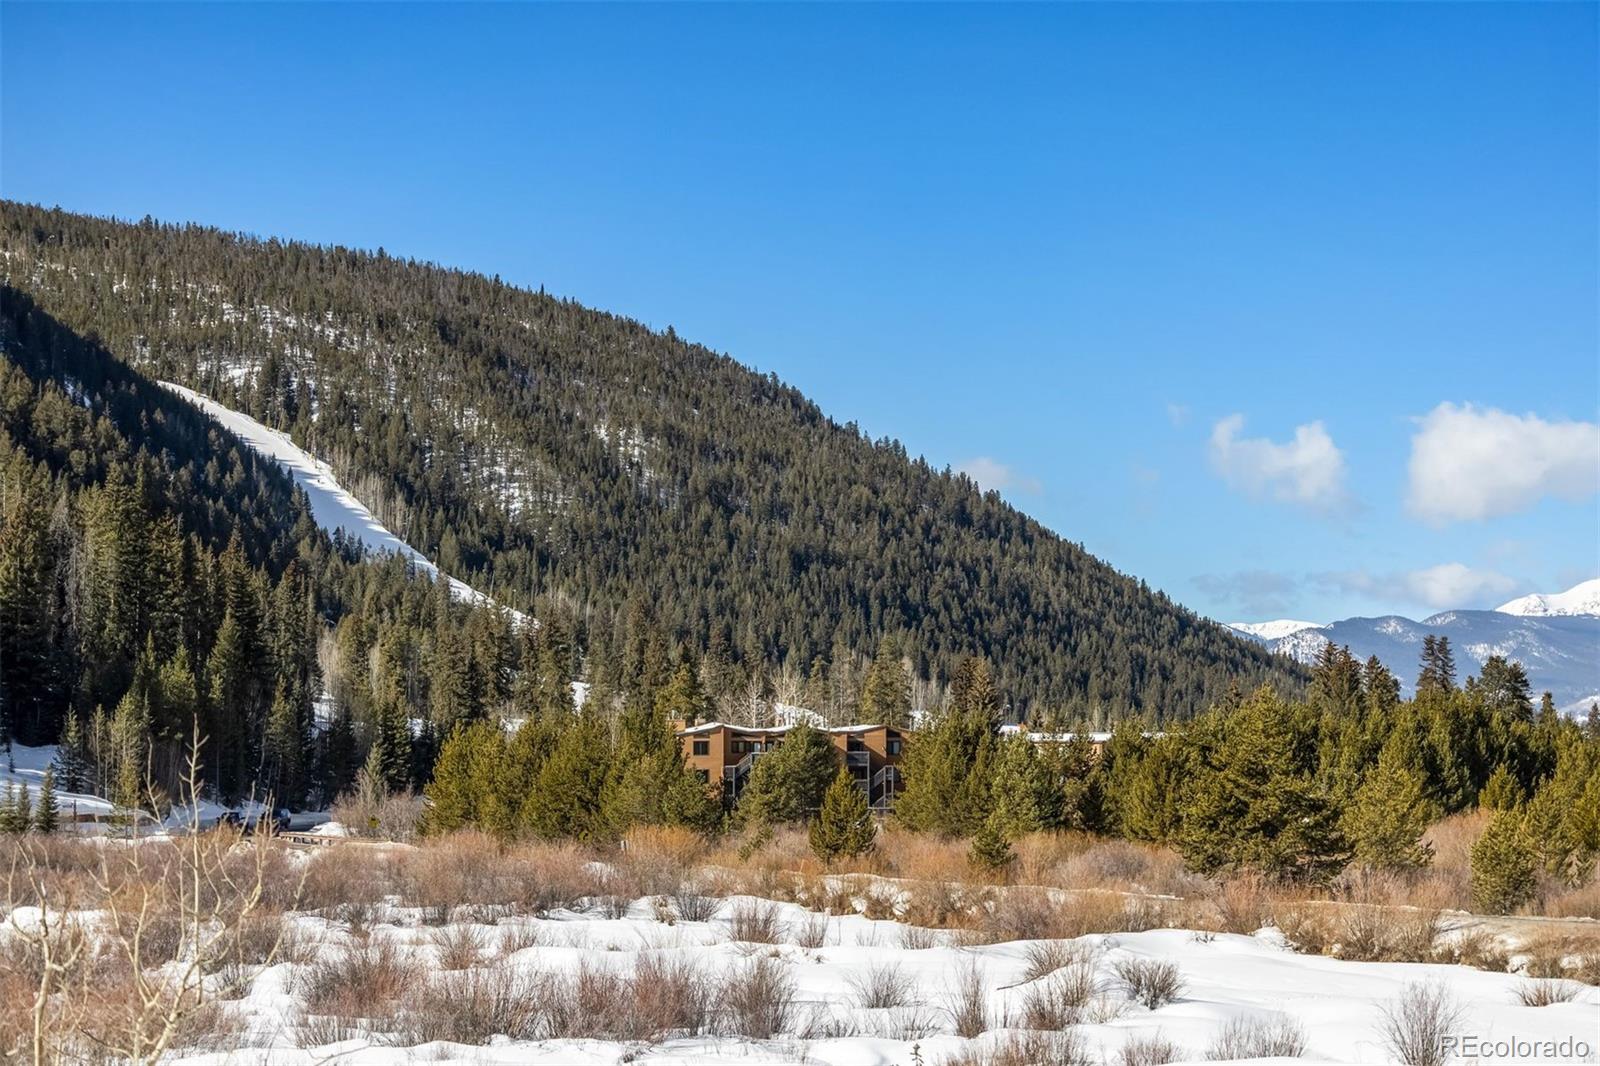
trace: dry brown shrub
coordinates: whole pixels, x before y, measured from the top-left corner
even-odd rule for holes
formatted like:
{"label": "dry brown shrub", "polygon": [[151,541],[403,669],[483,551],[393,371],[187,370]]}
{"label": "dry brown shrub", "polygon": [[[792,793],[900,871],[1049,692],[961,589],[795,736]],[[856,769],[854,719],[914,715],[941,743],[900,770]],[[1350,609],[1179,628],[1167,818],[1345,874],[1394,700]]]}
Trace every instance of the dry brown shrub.
{"label": "dry brown shrub", "polygon": [[1556,933],[1530,938],[1521,947],[1527,958],[1524,969],[1528,976],[1538,978],[1568,978],[1590,984],[1600,984],[1600,934],[1564,934]]}
{"label": "dry brown shrub", "polygon": [[1056,1032],[1035,1032],[1009,1033],[981,1047],[962,1051],[942,1061],[941,1066],[1099,1066],[1100,1060],[1094,1055],[1081,1035],[1073,1030]]}
{"label": "dry brown shrub", "polygon": [[312,965],[305,975],[303,997],[308,1013],[351,1018],[369,1018],[383,1016],[385,1004],[403,996],[417,980],[423,967],[407,957],[394,945],[386,941],[374,941],[362,946],[346,949],[332,956],[325,955]]}
{"label": "dry brown shrub", "polygon": [[1185,983],[1176,964],[1165,959],[1123,959],[1115,965],[1116,972],[1126,986],[1130,997],[1152,1011],[1173,1001],[1183,992]]}
{"label": "dry brown shrub", "polygon": [[794,926],[792,934],[793,943],[797,946],[809,949],[818,949],[826,945],[829,926],[829,921],[826,915],[813,913],[807,915]]}
{"label": "dry brown shrub", "polygon": [[1542,1007],[1560,1003],[1570,1002],[1577,998],[1579,991],[1577,986],[1569,982],[1558,979],[1540,979],[1523,982],[1517,991],[1517,998],[1522,1005],[1532,1007]]}
{"label": "dry brown shrub", "polygon": [[1551,917],[1583,918],[1600,919],[1600,878],[1576,887],[1568,887],[1564,885],[1553,885],[1543,894],[1542,913]]}
{"label": "dry brown shrub", "polygon": [[969,1039],[979,1036],[990,1027],[987,988],[982,967],[973,959],[959,969],[946,995],[946,1010],[956,1034]]}
{"label": "dry brown shrub", "polygon": [[1333,932],[1333,924],[1326,906],[1313,901],[1279,905],[1273,909],[1272,921],[1295,951],[1310,954],[1327,954],[1336,942]]}
{"label": "dry brown shrub", "polygon": [[709,848],[704,837],[687,828],[667,826],[635,826],[624,835],[618,863],[629,869],[638,885],[642,895],[676,895],[686,874],[702,861]]}
{"label": "dry brown shrub", "polygon": [[1273,887],[1259,875],[1246,873],[1210,885],[1205,894],[1214,911],[1216,930],[1221,932],[1251,935],[1268,923],[1275,903],[1280,901],[1274,897]]}
{"label": "dry brown shrub", "polygon": [[775,944],[780,942],[783,930],[777,905],[759,899],[743,899],[734,904],[730,917],[729,928],[731,940],[746,943]]}
{"label": "dry brown shrub", "polygon": [[1033,983],[1026,991],[1021,1008],[1021,1021],[1024,1028],[1046,1030],[1063,1030],[1087,1021],[1089,1011],[1100,991],[1100,982],[1096,976],[1093,960],[1081,958]]}
{"label": "dry brown shrub", "polygon": [[447,971],[466,970],[475,967],[479,962],[487,946],[487,939],[477,926],[466,924],[452,924],[432,931],[429,939],[437,955],[439,967]]}
{"label": "dry brown shrub", "polygon": [[1182,1048],[1157,1032],[1151,1035],[1130,1037],[1119,1051],[1116,1061],[1117,1066],[1160,1066],[1186,1058],[1187,1054]]}
{"label": "dry brown shrub", "polygon": [[742,970],[732,974],[718,996],[726,1032],[759,1040],[765,1040],[790,1030],[794,1019],[795,987],[793,978],[781,962],[769,957],[759,957]]}
{"label": "dry brown shrub", "polygon": [[402,1030],[395,1034],[397,1044],[416,1045],[440,1040],[469,1045],[484,1045],[494,1036],[505,1036],[514,1039],[533,1039],[538,1037],[540,1019],[536,997],[532,995],[534,979],[521,975],[511,967],[493,965],[440,976],[413,984],[405,996]]}
{"label": "dry brown shrub", "polygon": [[1036,981],[1060,969],[1092,959],[1095,950],[1087,945],[1061,940],[1042,940],[1029,944],[1025,951],[1026,967],[1022,980],[1026,982]]}
{"label": "dry brown shrub", "polygon": [[861,972],[850,975],[847,979],[847,984],[854,994],[858,1006],[865,1009],[886,1009],[911,1005],[913,1001],[914,984],[903,968],[894,963],[868,964]]}
{"label": "dry brown shrub", "polygon": [[1296,1020],[1285,1015],[1272,1018],[1237,1017],[1229,1021],[1214,1039],[1207,1052],[1206,1058],[1213,1061],[1231,1061],[1241,1059],[1270,1058],[1299,1058],[1303,1053],[1307,1042],[1303,1026]]}
{"label": "dry brown shrub", "polygon": [[1478,929],[1463,932],[1441,953],[1453,963],[1494,972],[1506,972],[1510,964],[1510,953],[1498,937],[1484,930]]}

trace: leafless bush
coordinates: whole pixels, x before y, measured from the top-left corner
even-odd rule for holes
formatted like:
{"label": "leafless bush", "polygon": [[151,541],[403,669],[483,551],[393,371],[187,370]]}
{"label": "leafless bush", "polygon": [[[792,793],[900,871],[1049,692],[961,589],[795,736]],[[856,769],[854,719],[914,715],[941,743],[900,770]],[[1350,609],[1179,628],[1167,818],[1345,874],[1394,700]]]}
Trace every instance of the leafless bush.
{"label": "leafless bush", "polygon": [[793,978],[779,961],[768,957],[754,959],[747,967],[732,975],[722,989],[719,998],[728,1029],[732,1034],[757,1039],[768,1039],[789,1029],[794,1015],[795,989]]}
{"label": "leafless bush", "polygon": [[926,1039],[938,1032],[940,1027],[936,1013],[922,1006],[913,1005],[905,1007],[893,1009],[885,1013],[884,1036],[904,1042],[913,1042]]}
{"label": "leafless bush", "polygon": [[1444,1042],[1459,1030],[1463,1020],[1462,1009],[1443,984],[1408,984],[1397,1001],[1382,1008],[1383,1021],[1378,1026],[1385,1045],[1396,1062],[1409,1066],[1443,1066],[1449,1057]]}
{"label": "leafless bush", "polygon": [[1213,1061],[1230,1061],[1238,1059],[1273,1058],[1298,1058],[1304,1053],[1306,1038],[1302,1025],[1285,1015],[1272,1018],[1238,1017],[1230,1020],[1210,1045],[1205,1057]]}
{"label": "leafless bush", "polygon": [[465,924],[453,924],[432,931],[429,938],[437,955],[440,967],[448,971],[468,970],[476,965],[487,945],[486,939],[476,926]]}
{"label": "leafless bush", "polygon": [[411,792],[391,793],[363,770],[355,788],[337,798],[329,811],[332,820],[345,827],[352,835],[364,838],[409,842],[414,839],[423,808],[422,797]]}
{"label": "leafless bush", "polygon": [[782,931],[778,906],[769,902],[745,898],[734,905],[730,920],[730,936],[735,941],[749,943],[774,944],[780,942]]}
{"label": "leafless bush", "polygon": [[1130,997],[1152,1011],[1173,1001],[1182,993],[1185,984],[1175,963],[1168,961],[1149,959],[1126,959],[1118,962],[1115,967],[1117,973],[1127,987]]}
{"label": "leafless bush", "polygon": [[412,1045],[441,1040],[470,1045],[486,1044],[491,1037],[503,1035],[515,1039],[530,1039],[538,1037],[540,1017],[532,980],[522,976],[509,966],[491,965],[443,975],[411,985],[406,996],[401,1030],[395,1034],[397,1044]]}
{"label": "leafless bush", "polygon": [[899,930],[899,947],[908,950],[926,950],[940,946],[942,939],[937,931],[914,925],[903,925]]}
{"label": "leafless bush", "polygon": [[502,957],[507,957],[541,945],[543,940],[540,930],[535,926],[521,922],[515,922],[501,927],[498,936],[496,946],[497,953]]}
{"label": "leafless bush", "polygon": [[1270,920],[1272,900],[1270,888],[1264,879],[1256,875],[1246,874],[1212,885],[1206,896],[1216,912],[1219,931],[1238,934],[1253,934]]}
{"label": "leafless bush", "polygon": [[855,994],[859,1006],[869,1009],[881,1009],[908,1006],[912,1001],[912,981],[901,966],[891,963],[879,965],[868,965],[862,973],[851,975],[846,981]]}
{"label": "leafless bush", "polygon": [[1029,1029],[1062,1030],[1081,1023],[1100,989],[1092,962],[1087,959],[1079,959],[1042,979],[1026,992],[1022,1006],[1023,1025]]}
{"label": "leafless bush", "polygon": [[676,914],[680,920],[692,922],[710,922],[721,909],[722,901],[712,895],[703,893],[698,885],[692,882],[686,882],[672,898]]}
{"label": "leafless bush", "polygon": [[368,1034],[361,1026],[351,1019],[333,1015],[306,1015],[295,1024],[294,1037],[296,1046],[305,1049],[312,1049],[364,1037]]}
{"label": "leafless bush", "polygon": [[386,1001],[399,999],[407,990],[415,978],[415,965],[404,958],[398,949],[387,941],[375,940],[359,947],[346,949],[316,962],[305,976],[304,1002],[309,1013],[347,1017],[370,1017],[382,1012],[377,1008]]}
{"label": "leafless bush", "polygon": [[1092,955],[1092,950],[1071,941],[1047,940],[1030,944],[1026,947],[1024,956],[1028,964],[1023,977],[1024,982],[1035,981],[1055,971],[1087,959]]}
{"label": "leafless bush", "polygon": [[1508,972],[1511,955],[1496,936],[1483,930],[1471,930],[1461,934],[1449,948],[1449,959],[1459,964],[1494,972]]}
{"label": "leafless bush", "polygon": [[1571,1002],[1578,996],[1578,987],[1560,979],[1537,979],[1524,982],[1517,991],[1517,996],[1522,1005],[1532,1007],[1543,1007],[1558,1003]]}
{"label": "leafless bush", "polygon": [[941,1066],[1099,1066],[1099,1059],[1092,1055],[1081,1035],[1073,1030],[1050,1032],[1027,1032],[1007,1034],[985,1047],[964,1051],[944,1060]]}
{"label": "leafless bush", "polygon": [[826,943],[829,926],[829,920],[826,914],[813,913],[806,916],[793,928],[792,939],[797,946],[804,948],[815,949],[823,947]]}
{"label": "leafless bush", "polygon": [[871,885],[861,893],[861,912],[865,917],[875,920],[887,920],[895,918],[898,907],[898,901],[896,895],[890,891],[875,885]]}
{"label": "leafless bush", "polygon": [[1160,1066],[1186,1058],[1186,1051],[1157,1032],[1151,1036],[1131,1037],[1120,1049],[1116,1062],[1121,1066]]}
{"label": "leafless bush", "polygon": [[1063,935],[1060,909],[1047,891],[1035,889],[1014,889],[1005,893],[983,920],[983,929],[997,941],[1042,940],[1057,938]]}
{"label": "leafless bush", "polygon": [[712,1004],[712,987],[703,974],[689,960],[647,955],[639,960],[629,986],[634,1032],[632,1039],[657,1040],[672,1035],[695,1035],[709,1028]]}
{"label": "leafless bush", "polygon": [[958,1036],[973,1039],[989,1029],[989,1016],[986,985],[982,968],[975,962],[970,962],[959,970],[955,980],[946,995],[946,1011]]}

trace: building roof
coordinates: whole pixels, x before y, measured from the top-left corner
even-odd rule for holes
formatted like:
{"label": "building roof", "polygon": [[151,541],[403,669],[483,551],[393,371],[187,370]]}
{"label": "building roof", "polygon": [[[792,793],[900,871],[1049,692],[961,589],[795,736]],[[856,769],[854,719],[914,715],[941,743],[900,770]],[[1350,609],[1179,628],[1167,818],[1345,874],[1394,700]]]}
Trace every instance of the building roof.
{"label": "building roof", "polygon": [[[677,725],[675,732],[680,736],[706,734],[726,729],[738,733],[760,735],[780,735],[788,732],[793,725],[759,727],[738,725],[716,721],[689,726]],[[827,728],[819,730],[831,734],[855,734],[869,732],[887,727],[874,724],[854,724]]]}

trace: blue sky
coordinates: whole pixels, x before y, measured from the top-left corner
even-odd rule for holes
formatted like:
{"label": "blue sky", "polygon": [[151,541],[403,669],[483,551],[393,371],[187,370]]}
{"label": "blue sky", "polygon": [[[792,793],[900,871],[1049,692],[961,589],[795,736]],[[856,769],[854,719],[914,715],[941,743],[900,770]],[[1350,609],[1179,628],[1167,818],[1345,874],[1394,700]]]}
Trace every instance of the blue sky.
{"label": "blue sky", "polygon": [[676,330],[800,386],[834,416],[980,477],[1065,536],[1214,617],[1332,617],[1492,604],[1600,574],[1600,267],[1595,5],[601,6],[6,5],[0,11],[0,194],[101,214],[199,221],[258,233],[368,247],[484,271]]}

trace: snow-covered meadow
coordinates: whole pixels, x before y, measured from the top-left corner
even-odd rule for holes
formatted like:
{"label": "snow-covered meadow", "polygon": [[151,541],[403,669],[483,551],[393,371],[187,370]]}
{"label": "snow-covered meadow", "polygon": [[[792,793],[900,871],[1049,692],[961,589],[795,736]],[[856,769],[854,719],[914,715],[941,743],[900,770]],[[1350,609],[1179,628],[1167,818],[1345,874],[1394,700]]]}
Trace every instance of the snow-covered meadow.
{"label": "snow-covered meadow", "polygon": [[[1122,1062],[1164,1047],[1160,1061],[1277,1057],[1313,1062],[1368,1063],[1395,1061],[1383,1038],[1384,1019],[1411,987],[1442,988],[1461,1010],[1461,1031],[1489,1040],[1600,1041],[1600,993],[1575,984],[1573,1000],[1535,1008],[1520,1001],[1527,978],[1454,965],[1351,962],[1294,953],[1270,927],[1252,936],[1161,929],[1067,940],[960,944],[957,935],[854,914],[831,916],[751,897],[731,897],[701,920],[683,920],[663,905],[636,899],[617,917],[600,907],[555,910],[542,917],[466,918],[431,927],[420,910],[384,907],[370,926],[305,914],[293,918],[302,961],[276,963],[255,974],[232,1008],[247,1027],[229,1051],[183,1055],[184,1063],[310,1064],[330,1060],[372,1065],[402,1061],[481,1063],[760,1063],[893,1064],[994,1061],[1031,1033],[1049,1032],[1049,1062]],[[397,999],[370,998],[371,1024],[317,1015],[319,1004],[345,1010],[350,990],[341,977],[388,987],[384,958],[406,973]],[[1178,983],[1171,1000],[1151,1008],[1138,1001],[1129,981],[1143,962],[1174,965]],[[647,1030],[673,1014],[704,1027],[700,1032]],[[458,1033],[498,1021],[520,1033]],[[760,984],[760,1004],[740,1002],[738,987]],[[647,989],[629,985],[642,967]]]}
{"label": "snow-covered meadow", "polygon": [[[669,833],[616,852],[545,843],[505,847],[472,835],[412,846],[348,840],[300,849],[257,838],[172,835],[131,842],[29,838],[52,872],[57,934],[75,924],[102,945],[81,984],[65,981],[79,1027],[121,1027],[129,910],[116,914],[113,900],[151,899],[139,952],[152,979],[182,986],[206,1008],[185,1020],[162,1062],[307,1066],[318,1063],[604,1063],[1039,1064],[1286,1060],[1350,1063],[1405,1062],[1392,1051],[1387,1020],[1417,996],[1433,996],[1453,1022],[1447,1034],[1482,1042],[1455,1062],[1527,1061],[1527,1054],[1496,1054],[1495,1041],[1547,1042],[1570,1053],[1543,1061],[1593,1061],[1600,1044],[1600,987],[1546,976],[1552,961],[1520,946],[1560,924],[1586,959],[1570,973],[1592,983],[1600,969],[1600,943],[1583,920],[1491,919],[1402,908],[1362,908],[1365,921],[1332,925],[1346,938],[1392,930],[1413,947],[1367,950],[1363,958],[1463,958],[1448,945],[1476,936],[1479,968],[1452,962],[1357,961],[1309,953],[1292,901],[1262,925],[1218,916],[1211,903],[1099,889],[1071,890],[909,881],[868,874],[797,873],[774,863],[729,864],[726,855],[683,852]],[[0,1048],[22,1026],[28,976],[36,972],[22,938],[37,923],[39,895],[11,894],[0,923]],[[189,946],[181,880],[170,875],[191,849],[212,870],[228,864],[236,899],[199,924],[224,927],[197,950]],[[147,857],[134,879],[118,869],[137,853]],[[137,883],[165,886],[152,898],[130,891]]]}

